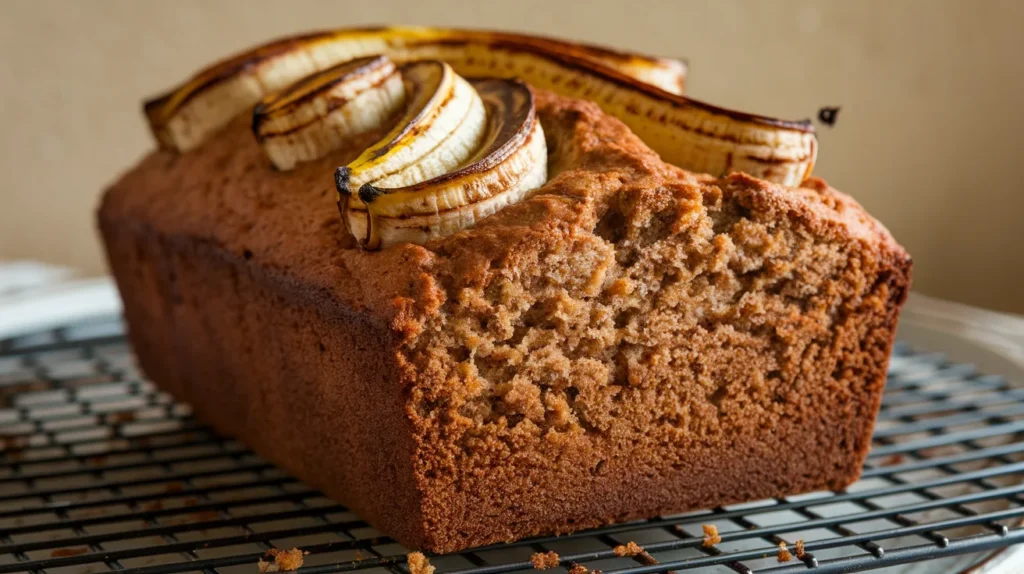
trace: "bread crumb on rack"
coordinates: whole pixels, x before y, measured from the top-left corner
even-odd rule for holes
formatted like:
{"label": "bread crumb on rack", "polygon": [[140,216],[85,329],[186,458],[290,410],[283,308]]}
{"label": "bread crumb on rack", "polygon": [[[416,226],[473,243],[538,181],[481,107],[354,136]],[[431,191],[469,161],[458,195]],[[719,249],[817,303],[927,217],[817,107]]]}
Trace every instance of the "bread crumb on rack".
{"label": "bread crumb on rack", "polygon": [[289,571],[295,571],[303,565],[303,556],[309,553],[293,547],[291,550],[283,550],[272,548],[266,551],[265,556],[273,558],[273,562],[264,561],[261,557],[258,561],[258,568],[260,573],[264,574],[268,572]]}
{"label": "bread crumb on rack", "polygon": [[534,568],[540,570],[555,568],[559,566],[560,562],[560,558],[558,554],[552,551],[550,551],[543,553],[534,553],[531,557],[531,562]]}
{"label": "bread crumb on rack", "polygon": [[54,558],[76,556],[89,553],[90,549],[86,546],[81,546],[83,547],[62,548],[51,551],[50,556]]}
{"label": "bread crumb on rack", "polygon": [[788,549],[785,542],[779,542],[779,547],[777,556],[778,562],[782,563],[792,561],[792,555]]}
{"label": "bread crumb on rack", "polygon": [[632,557],[637,555],[644,550],[634,542],[631,541],[624,545],[615,546],[614,551],[615,555],[619,557],[625,557],[627,556]]}
{"label": "bread crumb on rack", "polygon": [[434,574],[435,567],[431,565],[426,556],[420,552],[415,551],[408,554],[407,557],[408,568],[411,574]]}
{"label": "bread crumb on rack", "polygon": [[704,534],[703,547],[710,547],[721,542],[722,539],[715,524],[702,524],[703,534]]}
{"label": "bread crumb on rack", "polygon": [[616,546],[613,550],[616,556],[621,557],[635,557],[641,562],[646,565],[656,565],[660,563],[643,548],[631,540],[627,544]]}
{"label": "bread crumb on rack", "polygon": [[602,574],[602,570],[594,570],[592,571],[580,564],[576,563],[572,563],[572,564],[568,571],[568,574]]}
{"label": "bread crumb on rack", "polygon": [[795,554],[797,558],[802,559],[804,558],[806,553],[805,550],[804,543],[803,539],[797,539],[795,542]]}

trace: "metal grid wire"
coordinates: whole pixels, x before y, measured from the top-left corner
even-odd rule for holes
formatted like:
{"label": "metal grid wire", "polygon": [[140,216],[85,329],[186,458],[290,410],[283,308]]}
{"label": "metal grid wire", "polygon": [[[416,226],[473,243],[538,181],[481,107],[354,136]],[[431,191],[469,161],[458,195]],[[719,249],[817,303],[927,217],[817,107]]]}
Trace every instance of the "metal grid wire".
{"label": "metal grid wire", "polygon": [[[117,320],[70,326],[0,343],[0,572],[72,573],[118,571],[153,574],[179,572],[257,573],[257,559],[272,547],[307,550],[302,572],[363,570],[383,574],[406,574],[405,549],[374,530],[352,513],[264,461],[235,441],[217,436],[193,420],[188,406],[176,403],[140,375]],[[728,572],[848,572],[991,550],[1024,541],[1024,390],[997,376],[980,375],[969,365],[948,363],[941,354],[922,353],[900,344],[895,352],[872,451],[861,481],[844,492],[821,492],[623,524],[566,536],[540,538],[431,559],[440,572],[491,574],[528,570],[532,553],[552,550],[562,557],[562,573],[573,563],[615,574],[640,574],[667,571]],[[614,556],[613,547],[631,541],[641,544],[659,563]],[[797,539],[804,541],[804,556],[780,563],[777,553],[780,541],[793,553]],[[710,548],[703,545],[702,524],[716,524],[723,540]]]}

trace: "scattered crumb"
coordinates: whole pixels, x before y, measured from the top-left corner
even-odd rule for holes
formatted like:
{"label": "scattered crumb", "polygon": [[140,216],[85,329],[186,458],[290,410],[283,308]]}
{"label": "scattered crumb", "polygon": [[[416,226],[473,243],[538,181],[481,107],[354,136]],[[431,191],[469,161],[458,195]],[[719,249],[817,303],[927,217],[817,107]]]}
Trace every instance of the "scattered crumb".
{"label": "scattered crumb", "polygon": [[797,539],[795,542],[795,554],[798,559],[803,559],[806,553],[805,551],[803,539]]}
{"label": "scattered crumb", "polygon": [[363,560],[366,558],[358,548],[355,552],[355,554],[354,561],[358,562]]}
{"label": "scattered crumb", "polygon": [[89,548],[84,546],[80,547],[62,548],[51,551],[50,555],[54,558],[75,556],[85,554],[89,552]]}
{"label": "scattered crumb", "polygon": [[573,563],[569,569],[568,574],[602,574],[602,570],[595,570],[591,571],[584,566],[577,563]]}
{"label": "scattered crumb", "polygon": [[615,546],[614,551],[615,555],[619,557],[625,557],[627,556],[631,557],[637,555],[644,550],[634,542],[631,541],[624,545]]}
{"label": "scattered crumb", "polygon": [[[658,560],[648,553],[649,552],[644,551],[636,557],[642,564],[649,566],[657,565],[659,564]],[[675,574],[671,572],[670,572],[670,574]]]}
{"label": "scattered crumb", "polygon": [[[269,572],[277,570],[277,565],[266,561],[259,557],[258,562],[258,567],[260,574],[265,574]],[[273,568],[273,570],[270,569]]]}
{"label": "scattered crumb", "polygon": [[560,565],[560,558],[558,554],[552,551],[544,553],[534,553],[531,557],[531,562],[535,569],[541,570],[555,568]]}
{"label": "scattered crumb", "polygon": [[721,542],[722,540],[717,528],[714,524],[703,524],[702,527],[704,535],[703,544],[704,547],[711,547]]}
{"label": "scattered crumb", "polygon": [[193,512],[187,515],[172,517],[162,521],[166,525],[175,525],[194,524],[222,519],[220,512],[215,510],[203,510],[205,511]]}
{"label": "scattered crumb", "polygon": [[412,552],[407,555],[407,560],[410,574],[434,574],[435,567],[431,565],[428,559],[420,552]]}
{"label": "scattered crumb", "polygon": [[274,548],[267,551],[264,556],[274,557],[274,564],[270,565],[261,559],[259,564],[261,572],[290,571],[296,570],[302,566],[304,553],[300,550],[294,547],[289,550],[281,550]]}
{"label": "scattered crumb", "polygon": [[892,466],[902,464],[905,460],[905,455],[897,453],[898,454],[893,454],[887,457],[880,462],[878,466]]}
{"label": "scattered crumb", "polygon": [[782,563],[792,561],[792,555],[788,549],[785,542],[779,542],[779,549],[777,555],[778,562]]}
{"label": "scattered crumb", "polygon": [[112,413],[108,415],[108,419],[110,423],[114,424],[118,424],[123,423],[132,422],[136,420],[136,412],[119,412],[117,413]]}
{"label": "scattered crumb", "polygon": [[0,437],[0,451],[19,451],[29,446],[30,444],[30,435],[21,435],[17,436],[6,436]]}
{"label": "scattered crumb", "polygon": [[629,541],[626,545],[620,545],[615,547],[614,550],[615,555],[619,557],[635,557],[641,562],[646,565],[656,565],[660,563],[645,550],[633,541]]}

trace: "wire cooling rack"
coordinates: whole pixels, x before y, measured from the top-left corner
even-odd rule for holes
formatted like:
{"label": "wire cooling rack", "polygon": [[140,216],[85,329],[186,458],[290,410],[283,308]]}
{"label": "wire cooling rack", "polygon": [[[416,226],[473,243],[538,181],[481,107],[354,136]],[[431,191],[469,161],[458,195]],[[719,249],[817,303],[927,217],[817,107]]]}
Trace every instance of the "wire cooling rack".
{"label": "wire cooling rack", "polygon": [[[118,571],[150,574],[184,572],[257,573],[257,561],[269,548],[304,549],[304,572],[368,571],[377,574],[406,574],[406,549],[380,534],[349,511],[259,458],[238,442],[215,435],[191,418],[188,406],[177,403],[140,375],[118,320],[83,323],[0,342],[0,572],[71,573]],[[533,552],[555,551],[561,558],[561,573],[574,563],[610,574],[640,574],[668,571],[727,572],[851,572],[973,553],[983,553],[1024,541],[1024,390],[997,376],[981,375],[970,365],[950,363],[940,354],[920,352],[899,344],[893,357],[883,406],[862,480],[844,492],[820,492],[618,525],[568,536],[539,538],[430,559],[440,572],[495,574],[529,569]],[[655,560],[614,556],[613,547],[631,541],[641,544]],[[706,523],[717,526],[722,541],[706,548],[701,530]],[[780,563],[779,544],[785,543],[793,558]],[[796,540],[803,541],[803,557],[796,557]]]}

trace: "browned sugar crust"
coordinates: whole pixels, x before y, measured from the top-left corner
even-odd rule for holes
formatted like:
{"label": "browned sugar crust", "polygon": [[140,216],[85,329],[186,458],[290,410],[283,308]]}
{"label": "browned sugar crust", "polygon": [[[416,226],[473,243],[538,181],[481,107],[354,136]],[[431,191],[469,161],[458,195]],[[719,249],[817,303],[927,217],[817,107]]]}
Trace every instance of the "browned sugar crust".
{"label": "browned sugar crust", "polygon": [[340,501],[407,547],[437,552],[802,491],[842,488],[856,479],[867,452],[899,310],[909,286],[910,259],[885,230],[850,198],[815,180],[795,191],[738,174],[717,180],[667,166],[620,123],[589,103],[537,92],[538,113],[548,137],[550,182],[533,198],[502,210],[471,229],[423,246],[401,245],[376,253],[359,252],[344,232],[334,203],[333,168],[348,161],[366,142],[289,172],[274,172],[241,118],[193,153],[153,152],[106,192],[99,215],[100,226],[122,296],[131,337],[144,371],[163,388],[194,405],[196,416]]}

